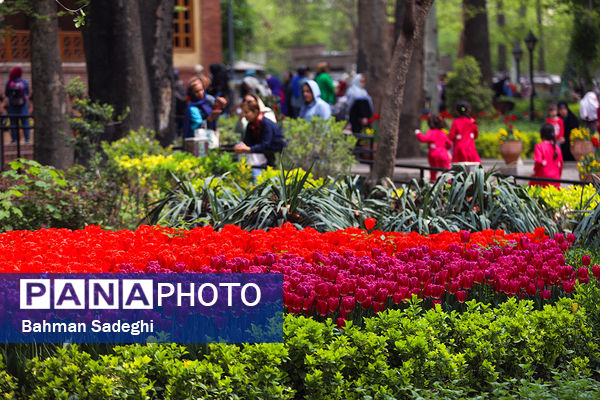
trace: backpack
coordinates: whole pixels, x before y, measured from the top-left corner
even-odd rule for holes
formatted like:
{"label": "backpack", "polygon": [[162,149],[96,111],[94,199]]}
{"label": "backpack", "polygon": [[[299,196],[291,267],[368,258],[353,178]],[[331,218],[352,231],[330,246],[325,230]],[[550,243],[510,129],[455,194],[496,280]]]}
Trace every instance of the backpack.
{"label": "backpack", "polygon": [[22,106],[26,103],[25,88],[25,83],[21,80],[13,80],[8,83],[7,92],[8,101],[10,106]]}

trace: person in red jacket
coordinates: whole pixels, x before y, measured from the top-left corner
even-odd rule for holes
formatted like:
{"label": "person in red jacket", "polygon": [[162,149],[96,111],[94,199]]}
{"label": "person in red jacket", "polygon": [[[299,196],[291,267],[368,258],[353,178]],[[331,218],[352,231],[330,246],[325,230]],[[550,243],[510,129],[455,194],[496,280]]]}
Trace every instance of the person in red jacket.
{"label": "person in red jacket", "polygon": [[452,163],[463,162],[481,162],[480,156],[478,154],[475,145],[475,140],[478,136],[478,128],[474,119],[469,116],[470,107],[468,103],[464,101],[461,101],[457,103],[456,109],[459,116],[453,122],[450,130],[449,137],[454,143],[454,150],[452,159]]}
{"label": "person in red jacket", "polygon": [[550,124],[554,127],[555,137],[554,135],[555,141],[559,144],[565,143],[565,132],[563,120],[559,117],[558,112],[558,108],[557,104],[553,103],[549,107],[549,117],[544,121],[548,124]]}
{"label": "person in red jacket", "polygon": [[[540,130],[542,142],[537,144],[534,149],[534,161],[535,161],[533,177],[560,179],[561,177],[564,163],[560,147],[556,142],[554,136],[554,127],[550,124],[544,124]],[[560,183],[556,182],[552,182],[530,181],[529,185],[535,185],[544,186],[553,185],[560,188]]]}
{"label": "person in red jacket", "polygon": [[[452,145],[451,141],[442,129],[445,128],[445,123],[443,119],[436,115],[429,115],[427,122],[430,129],[424,134],[418,129],[415,131],[418,141],[428,143],[429,153],[428,160],[431,167],[446,168],[446,169],[450,168],[450,156],[448,151]],[[438,172],[432,170],[430,173],[430,179],[433,183],[436,180]]]}

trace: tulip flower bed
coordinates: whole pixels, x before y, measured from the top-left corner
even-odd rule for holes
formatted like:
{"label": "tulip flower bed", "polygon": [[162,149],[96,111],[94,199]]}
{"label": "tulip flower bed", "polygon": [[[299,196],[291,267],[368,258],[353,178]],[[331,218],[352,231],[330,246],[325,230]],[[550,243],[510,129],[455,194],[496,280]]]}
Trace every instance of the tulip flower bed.
{"label": "tulip flower bed", "polygon": [[[424,236],[415,233],[371,232],[354,228],[326,233],[319,233],[311,229],[298,230],[290,225],[268,231],[244,231],[235,226],[228,226],[219,232],[209,227],[197,228],[190,231],[144,226],[135,231],[110,232],[94,226],[75,231],[63,230],[13,231],[0,234],[0,272],[221,272],[283,273],[284,277],[284,304],[290,313],[338,318],[338,325],[349,319],[358,319],[404,302],[414,295],[427,300],[429,305],[442,302],[454,306],[468,299],[490,302],[500,302],[511,296],[549,301],[572,292],[576,282],[587,283],[589,279],[589,255],[583,267],[577,270],[566,264],[563,253],[575,239],[574,235],[557,235],[550,239],[541,228],[532,233],[506,234],[502,231],[444,233]],[[591,272],[600,279],[600,267],[594,266]]]}

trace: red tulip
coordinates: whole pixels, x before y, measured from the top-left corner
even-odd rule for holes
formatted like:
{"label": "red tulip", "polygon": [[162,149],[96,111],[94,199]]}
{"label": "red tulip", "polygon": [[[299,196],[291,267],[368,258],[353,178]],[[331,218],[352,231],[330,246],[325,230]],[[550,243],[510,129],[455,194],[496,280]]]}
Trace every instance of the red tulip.
{"label": "red tulip", "polygon": [[338,318],[336,322],[336,324],[339,329],[343,329],[345,326],[345,320],[342,318]]}
{"label": "red tulip", "polygon": [[376,113],[373,115],[373,119],[378,120],[380,119],[380,114]]}
{"label": "red tulip", "polygon": [[463,290],[459,290],[461,291],[456,292],[456,297],[458,302],[460,303],[464,303],[465,301],[467,296],[467,292]]}
{"label": "red tulip", "polygon": [[376,221],[374,218],[366,218],[364,221],[365,228],[368,230],[372,230],[375,227]]}

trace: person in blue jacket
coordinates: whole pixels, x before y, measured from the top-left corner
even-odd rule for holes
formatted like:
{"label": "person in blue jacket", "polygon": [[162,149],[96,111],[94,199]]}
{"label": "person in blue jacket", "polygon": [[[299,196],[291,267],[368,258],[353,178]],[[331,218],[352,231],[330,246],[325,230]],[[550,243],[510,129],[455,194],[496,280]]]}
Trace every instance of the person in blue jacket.
{"label": "person in blue jacket", "polygon": [[302,93],[304,101],[304,104],[300,110],[299,117],[310,121],[313,117],[317,116],[328,120],[331,116],[331,108],[329,104],[320,98],[321,93],[317,83],[313,80],[307,80],[302,86]]}

